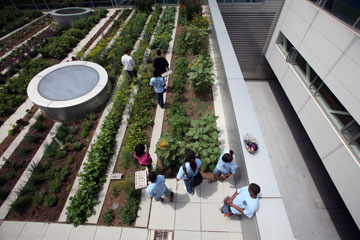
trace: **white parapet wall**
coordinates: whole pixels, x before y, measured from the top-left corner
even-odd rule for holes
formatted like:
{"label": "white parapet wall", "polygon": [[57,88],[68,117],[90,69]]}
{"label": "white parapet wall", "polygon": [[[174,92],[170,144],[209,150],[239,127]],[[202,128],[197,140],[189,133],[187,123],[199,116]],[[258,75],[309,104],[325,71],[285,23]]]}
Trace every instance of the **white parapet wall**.
{"label": "white parapet wall", "polygon": [[[239,164],[242,173],[235,177],[241,179],[236,185],[237,188],[249,183],[256,183],[260,185],[261,191],[260,207],[254,219],[250,220],[243,216],[241,220],[244,239],[274,239],[278,240],[283,239],[294,239],[292,231],[279,189],[260,128],[244,79],[225,25],[216,0],[208,0],[211,15],[211,19],[213,24],[215,52],[215,62],[222,63],[216,66],[219,72],[220,84],[225,90],[221,93],[224,98],[225,119],[231,136],[229,136],[230,148],[242,154],[237,154],[240,160]],[[260,147],[259,151],[254,155],[247,152],[242,142],[243,137],[246,133],[250,133],[256,137]],[[274,231],[274,229],[281,229],[281,231]]]}
{"label": "white parapet wall", "polygon": [[360,171],[359,156],[350,148],[340,130],[338,130],[332,120],[304,81],[304,77],[296,69],[296,65],[288,63],[286,59],[286,54],[278,43],[279,35],[283,34],[321,79],[354,119],[358,123],[360,123],[360,34],[324,10],[307,0],[286,0],[276,27],[266,53],[266,58],[278,79],[311,140],[330,176],[346,205],[357,225],[360,229],[360,210],[359,206],[360,192]]}

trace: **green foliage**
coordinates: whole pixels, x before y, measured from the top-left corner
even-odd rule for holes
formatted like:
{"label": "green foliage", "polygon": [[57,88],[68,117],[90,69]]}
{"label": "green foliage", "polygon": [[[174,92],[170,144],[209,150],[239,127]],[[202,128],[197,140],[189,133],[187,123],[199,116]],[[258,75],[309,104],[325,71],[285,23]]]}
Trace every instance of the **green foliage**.
{"label": "green foliage", "polygon": [[67,135],[65,138],[65,142],[68,143],[73,143],[75,140],[74,136],[70,135]]}
{"label": "green foliage", "polygon": [[121,167],[128,169],[131,162],[134,160],[133,155],[133,148],[131,148],[127,145],[124,145],[124,148],[123,146],[120,153],[121,159]]}
{"label": "green foliage", "polygon": [[188,117],[179,115],[172,118],[168,121],[170,127],[170,131],[173,136],[176,137],[180,138],[184,136],[190,126],[190,120]]}
{"label": "green foliage", "polygon": [[164,11],[164,12],[155,31],[155,36],[153,42],[152,42],[150,47],[153,49],[160,49],[164,52],[166,52],[168,47],[168,44],[171,39],[172,31],[174,27],[174,23],[175,17],[176,8],[174,7],[167,7]]}
{"label": "green foliage", "polygon": [[71,156],[69,156],[67,160],[67,164],[72,164],[74,161],[73,157]]}
{"label": "green foliage", "polygon": [[33,124],[33,129],[37,132],[41,132],[45,130],[46,127],[45,126],[43,122],[44,121],[36,121],[34,125]]}
{"label": "green foliage", "polygon": [[57,200],[56,201],[56,197],[52,195],[47,195],[44,200],[44,206],[49,207],[51,207],[55,205]]}
{"label": "green foliage", "polygon": [[189,67],[190,71],[187,73],[191,86],[195,91],[199,93],[209,91],[214,82],[212,68],[212,60],[210,56],[201,54],[197,56]]}
{"label": "green foliage", "polygon": [[202,50],[206,49],[208,44],[207,39],[209,34],[207,29],[196,27],[195,25],[191,25],[186,28],[184,32],[185,36],[184,37],[184,41],[188,49],[189,47],[192,53],[193,54],[199,54]]}
{"label": "green foliage", "polygon": [[[184,140],[175,138],[169,135],[163,135],[159,140],[157,144],[156,151],[157,156],[159,157],[163,166],[168,167],[179,167],[184,160],[184,154],[186,147],[185,142]],[[164,141],[168,142],[168,146],[164,148],[160,148],[160,144]]]}
{"label": "green foliage", "polygon": [[72,144],[72,149],[75,151],[81,151],[82,147],[82,143],[80,142],[76,142]]}
{"label": "green foliage", "polygon": [[80,135],[82,138],[86,138],[89,134],[89,132],[85,130],[82,130],[80,134]]}
{"label": "green foliage", "polygon": [[212,169],[215,167],[218,158],[220,154],[220,150],[219,147],[221,143],[218,139],[219,132],[216,127],[216,119],[219,118],[208,113],[203,115],[199,120],[192,120],[190,128],[186,134],[187,140],[187,147],[193,150],[199,155],[202,162],[202,169],[208,169],[208,168]]}
{"label": "green foliage", "polygon": [[86,131],[90,131],[92,127],[92,122],[88,121],[84,121],[86,122],[83,122],[82,127],[82,129]]}
{"label": "green foliage", "polygon": [[196,27],[204,29],[208,29],[210,25],[210,24],[209,20],[207,16],[202,16],[202,14],[200,13],[194,15],[191,24],[192,22],[192,25],[196,26]]}
{"label": "green foliage", "polygon": [[33,195],[32,201],[34,205],[38,206],[42,204],[46,195],[46,192],[43,188],[42,190],[35,192],[34,197]]}
{"label": "green foliage", "polygon": [[56,136],[60,141],[64,141],[65,139],[69,134],[69,127],[65,124],[63,124],[59,126],[56,130]]}
{"label": "green foliage", "polygon": [[55,156],[55,158],[60,159],[64,158],[67,154],[67,153],[66,149],[57,148]]}
{"label": "green foliage", "polygon": [[24,136],[24,141],[29,143],[34,142],[34,143],[38,141],[40,138],[40,136],[34,133],[35,134],[29,133]]}
{"label": "green foliage", "polygon": [[129,225],[133,223],[136,220],[137,216],[137,212],[139,208],[139,202],[140,195],[138,191],[134,190],[129,194],[129,195],[128,199],[123,208],[119,211],[121,223],[125,225]]}
{"label": "green foliage", "polygon": [[97,118],[96,114],[93,112],[89,114],[88,115],[88,119],[93,121],[94,120],[98,119]]}
{"label": "green foliage", "polygon": [[4,177],[5,177],[6,180],[10,180],[14,178],[15,177],[14,173],[7,172]]}
{"label": "green foliage", "polygon": [[107,209],[104,214],[102,218],[102,222],[107,226],[110,226],[115,216],[114,217],[114,213],[113,210],[109,209]]}
{"label": "green foliage", "polygon": [[59,190],[61,186],[61,182],[59,178],[55,178],[57,179],[52,180],[49,185],[49,192],[52,193],[57,193]]}
{"label": "green foliage", "polygon": [[54,144],[56,143],[51,143],[53,144],[49,144],[45,145],[44,156],[48,158],[51,158],[55,156],[57,152],[58,147]]}
{"label": "green foliage", "polygon": [[72,135],[76,135],[77,134],[79,129],[78,128],[77,126],[70,126],[69,129],[69,133]]}
{"label": "green foliage", "polygon": [[11,203],[10,208],[11,211],[18,215],[21,215],[24,211],[25,209],[32,200],[32,197],[33,193],[28,193],[22,196],[18,196],[18,197],[15,201]]}
{"label": "green foliage", "polygon": [[25,147],[22,147],[18,149],[17,153],[22,156],[26,156],[30,151],[30,149]]}

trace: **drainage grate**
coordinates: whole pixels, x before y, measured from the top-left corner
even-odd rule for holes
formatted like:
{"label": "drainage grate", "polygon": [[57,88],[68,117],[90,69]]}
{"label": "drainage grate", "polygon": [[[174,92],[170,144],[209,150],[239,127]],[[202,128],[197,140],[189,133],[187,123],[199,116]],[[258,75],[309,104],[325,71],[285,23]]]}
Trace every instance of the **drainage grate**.
{"label": "drainage grate", "polygon": [[148,240],[173,240],[173,235],[175,234],[171,231],[161,230],[150,230],[150,231],[149,235]]}

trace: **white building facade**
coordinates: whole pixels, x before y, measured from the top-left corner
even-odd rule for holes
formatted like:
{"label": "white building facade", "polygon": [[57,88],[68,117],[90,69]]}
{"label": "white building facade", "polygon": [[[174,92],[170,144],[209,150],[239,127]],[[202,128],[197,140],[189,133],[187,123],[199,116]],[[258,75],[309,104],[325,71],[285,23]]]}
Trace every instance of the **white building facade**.
{"label": "white building facade", "polygon": [[360,228],[360,127],[360,32],[356,27],[359,22],[356,18],[353,25],[341,20],[326,10],[325,1],[295,0],[286,0],[273,34],[265,56],[298,116],[329,174],[358,227]]}

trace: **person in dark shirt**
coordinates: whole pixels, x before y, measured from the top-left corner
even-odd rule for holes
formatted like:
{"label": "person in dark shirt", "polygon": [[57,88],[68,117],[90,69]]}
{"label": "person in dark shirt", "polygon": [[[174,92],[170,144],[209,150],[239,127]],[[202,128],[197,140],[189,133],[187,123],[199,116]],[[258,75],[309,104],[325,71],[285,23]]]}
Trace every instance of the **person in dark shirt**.
{"label": "person in dark shirt", "polygon": [[157,70],[160,76],[167,71],[169,67],[169,63],[168,62],[165,58],[161,56],[161,49],[157,50],[157,58],[154,60],[153,65],[154,69]]}

